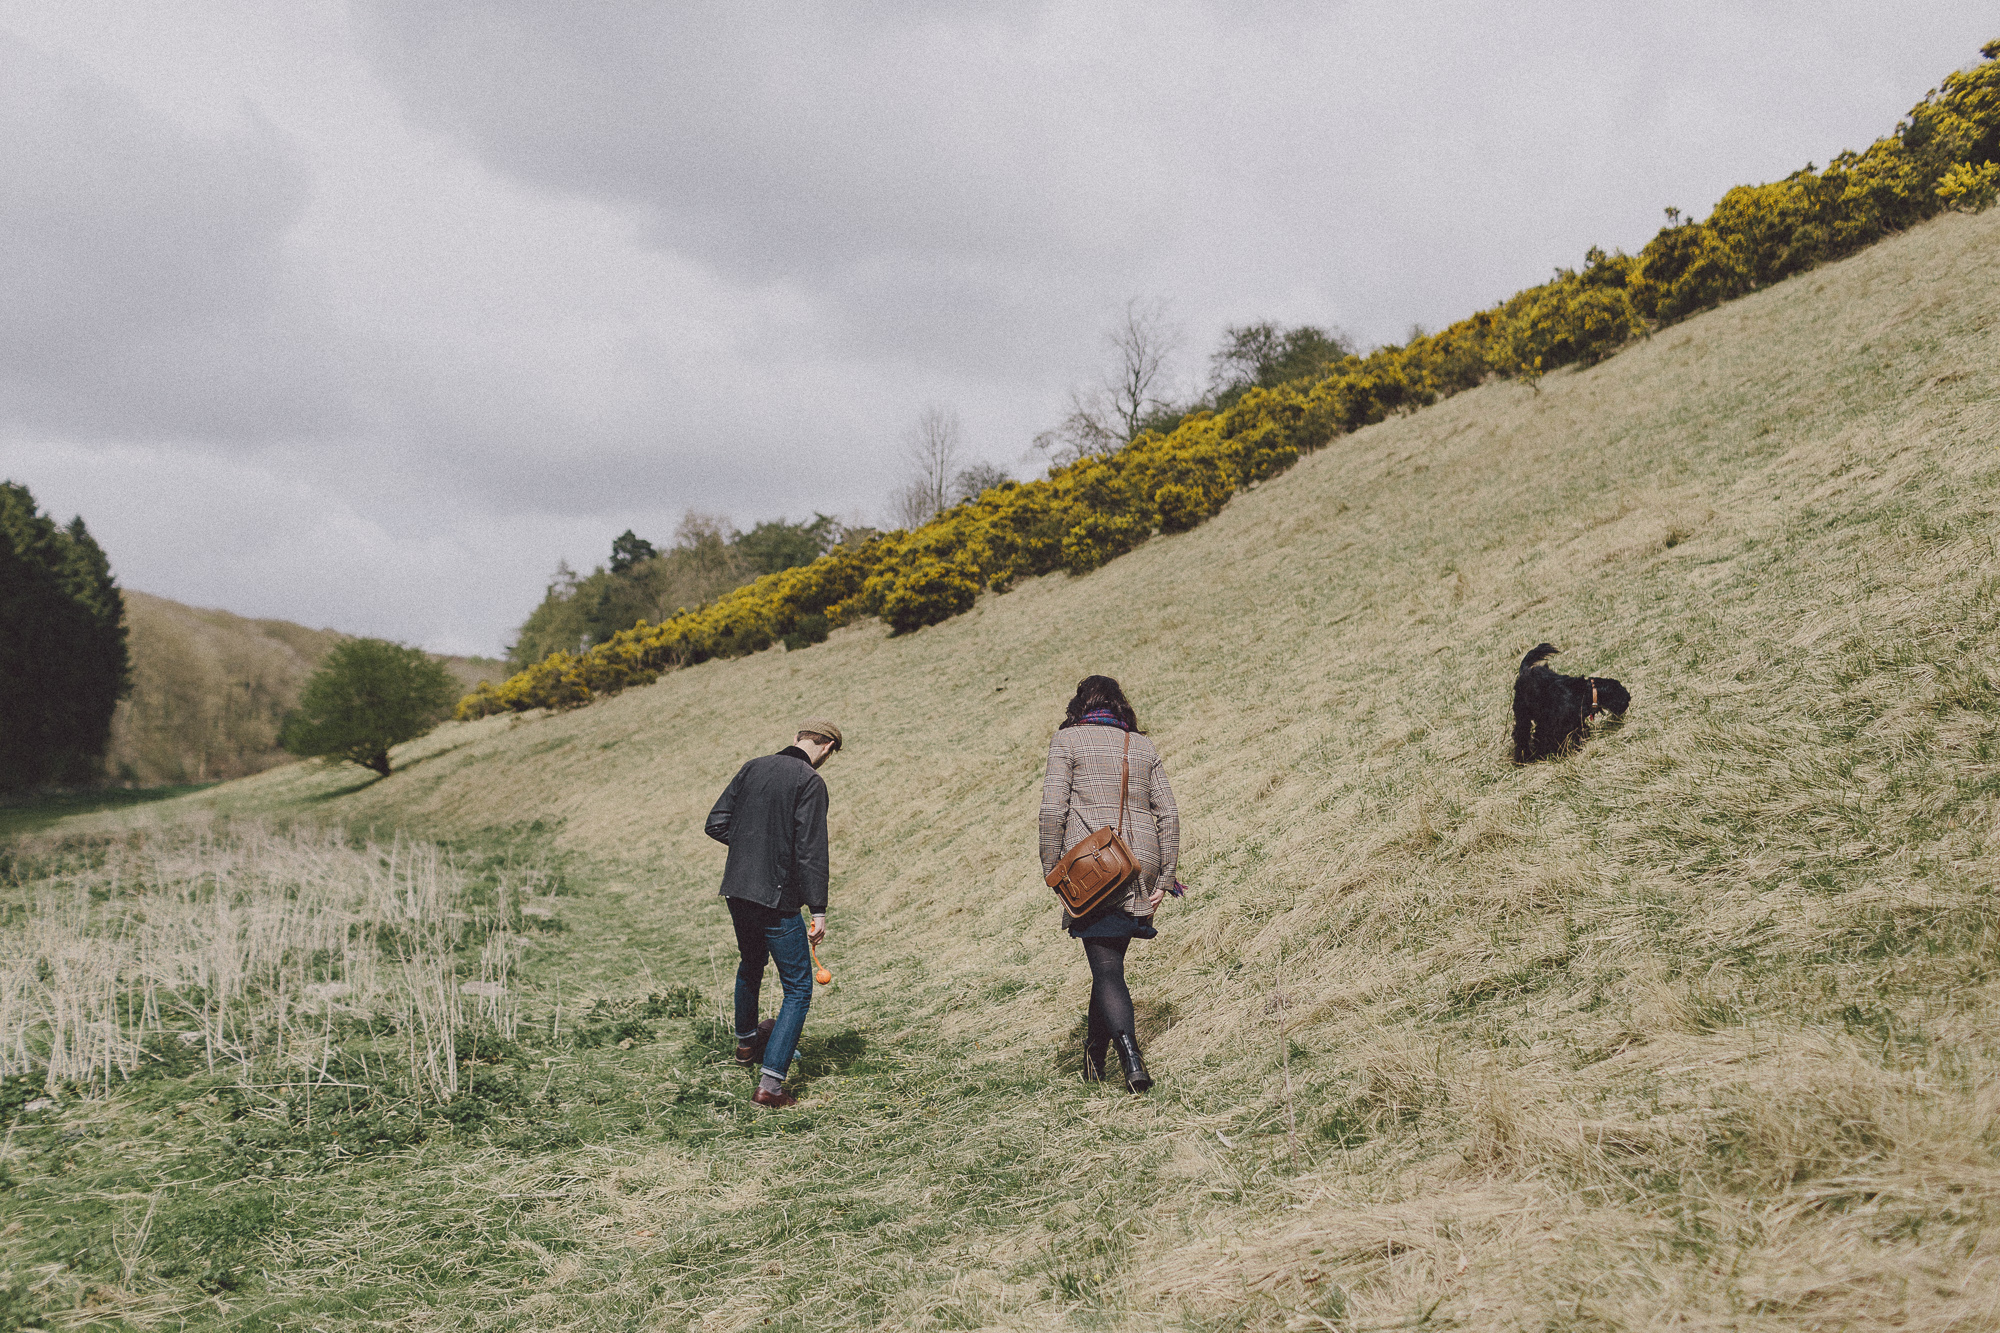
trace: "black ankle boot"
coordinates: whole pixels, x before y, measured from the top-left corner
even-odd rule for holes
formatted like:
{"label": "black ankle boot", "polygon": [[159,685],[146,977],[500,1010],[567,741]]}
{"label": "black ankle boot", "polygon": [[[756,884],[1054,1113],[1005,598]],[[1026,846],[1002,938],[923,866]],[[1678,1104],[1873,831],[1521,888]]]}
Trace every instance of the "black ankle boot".
{"label": "black ankle boot", "polygon": [[1119,1053],[1128,1089],[1135,1093],[1144,1093],[1154,1085],[1145,1068],[1135,1037],[1129,1033],[1119,1033],[1112,1037]]}
{"label": "black ankle boot", "polygon": [[1084,1053],[1083,1078],[1085,1082],[1096,1082],[1103,1081],[1106,1058],[1108,1054],[1109,1038],[1094,1040],[1087,1038]]}

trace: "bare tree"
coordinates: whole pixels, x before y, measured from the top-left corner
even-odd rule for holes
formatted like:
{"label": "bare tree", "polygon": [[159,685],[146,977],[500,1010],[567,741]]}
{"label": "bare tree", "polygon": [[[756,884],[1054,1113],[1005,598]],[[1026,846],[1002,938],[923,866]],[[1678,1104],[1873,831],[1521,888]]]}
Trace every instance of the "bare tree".
{"label": "bare tree", "polygon": [[1181,332],[1169,321],[1165,301],[1144,302],[1135,298],[1127,303],[1122,319],[1103,338],[1113,362],[1095,384],[1070,390],[1070,411],[1059,426],[1036,436],[1034,446],[1048,456],[1052,466],[1061,466],[1088,455],[1109,453],[1136,438],[1149,418],[1174,407],[1166,396],[1168,364],[1181,342]]}
{"label": "bare tree", "polygon": [[[1210,393],[1213,398],[1239,393],[1253,386],[1272,387],[1283,383],[1320,378],[1354,354],[1352,339],[1337,330],[1304,324],[1287,329],[1269,321],[1226,328],[1222,345],[1210,358]],[[1411,337],[1423,336],[1416,329]]]}
{"label": "bare tree", "polygon": [[1111,407],[1123,429],[1126,442],[1138,436],[1147,417],[1172,405],[1162,394],[1169,359],[1179,347],[1183,335],[1168,319],[1164,300],[1142,305],[1136,298],[1128,303],[1122,322],[1106,338],[1119,364],[1106,383],[1111,392]]}
{"label": "bare tree", "polygon": [[952,499],[954,503],[975,500],[987,490],[1010,480],[1007,471],[996,464],[982,461],[973,464],[959,471],[954,478]]}
{"label": "bare tree", "polygon": [[1100,389],[1094,388],[1087,390],[1072,388],[1070,392],[1070,410],[1059,425],[1036,435],[1032,442],[1034,448],[1046,455],[1052,468],[1065,466],[1087,456],[1111,453],[1126,441],[1107,423],[1112,419],[1101,400]]}
{"label": "bare tree", "polygon": [[903,450],[906,481],[891,499],[892,518],[903,528],[914,530],[951,504],[953,485],[961,455],[963,428],[957,411],[947,406],[932,403],[924,408],[917,422],[905,436]]}

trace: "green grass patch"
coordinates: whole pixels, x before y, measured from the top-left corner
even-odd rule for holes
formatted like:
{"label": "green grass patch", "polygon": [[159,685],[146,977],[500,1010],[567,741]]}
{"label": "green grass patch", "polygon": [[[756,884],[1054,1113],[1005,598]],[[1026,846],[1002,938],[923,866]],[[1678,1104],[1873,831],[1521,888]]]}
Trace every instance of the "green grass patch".
{"label": "green grass patch", "polygon": [[91,791],[46,794],[0,805],[0,840],[7,840],[48,829],[63,820],[77,815],[122,811],[204,791],[216,785],[211,782],[138,788],[108,788]]}

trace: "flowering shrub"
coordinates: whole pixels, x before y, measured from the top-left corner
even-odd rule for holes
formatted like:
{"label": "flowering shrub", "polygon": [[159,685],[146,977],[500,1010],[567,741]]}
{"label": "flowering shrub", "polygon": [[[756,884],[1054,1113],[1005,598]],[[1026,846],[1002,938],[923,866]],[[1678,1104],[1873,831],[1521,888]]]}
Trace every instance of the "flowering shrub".
{"label": "flowering shrub", "polygon": [[2000,162],[1989,162],[1977,167],[1964,163],[1956,164],[1940,178],[1935,193],[1945,207],[1960,211],[1977,212],[1991,206],[2000,192]]}
{"label": "flowering shrub", "polygon": [[1546,368],[1575,363],[1590,364],[1602,359],[1645,328],[1623,285],[1594,285],[1577,282],[1558,282],[1545,289],[1508,325],[1507,362],[1512,373],[1528,376],[1538,375]]}
{"label": "flowering shrub", "polygon": [[880,610],[893,632],[905,632],[949,618],[970,609],[981,586],[980,571],[971,560],[961,556],[946,560],[920,561],[909,574],[885,587]]}
{"label": "flowering shrub", "polygon": [[1062,570],[1082,574],[1144,542],[1155,530],[1185,531],[1217,512],[1238,489],[1274,475],[1333,438],[1501,375],[1534,377],[1568,364],[1593,364],[1638,335],[1849,252],[1949,208],[1979,210],[2000,193],[2000,40],[1982,47],[1983,65],[1950,74],[1894,131],[1864,151],[1841,153],[1822,171],[1809,167],[1778,182],[1731,189],[1703,222],[1671,220],[1635,257],[1592,250],[1582,271],[1567,271],[1432,335],[1319,365],[1319,378],[1273,388],[1252,388],[1223,412],[1193,411],[1168,433],[1144,432],[1114,455],[1081,459],[1037,482],[1001,484],[909,531],[891,533],[764,577],[654,626],[643,622],[580,655],[558,653],[498,685],[485,684],[458,704],[461,720],[509,710],[571,707],[706,658],[750,653],[781,639],[794,647],[816,642],[832,628],[875,615],[903,634],[963,613],[984,587],[1003,591],[1020,577]]}

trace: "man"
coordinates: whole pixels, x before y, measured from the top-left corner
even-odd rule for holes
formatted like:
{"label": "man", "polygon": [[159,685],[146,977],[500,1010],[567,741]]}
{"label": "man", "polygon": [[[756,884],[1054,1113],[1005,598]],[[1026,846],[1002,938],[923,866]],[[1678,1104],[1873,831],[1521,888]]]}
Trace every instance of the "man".
{"label": "man", "polygon": [[[782,1089],[811,1001],[813,970],[808,945],[824,941],[829,869],[826,784],[816,771],[843,744],[840,728],[823,718],[810,718],[801,725],[794,744],[773,755],[751,759],[737,773],[708,816],[704,831],[730,848],[720,891],[730,911],[741,957],[735,991],[736,1060],[745,1066],[761,1063],[761,1081],[752,1099],[758,1105],[785,1108],[797,1100]],[[776,1019],[758,1022],[759,994],[767,957],[775,963],[785,996]],[[800,906],[811,909],[811,929],[801,921]]]}

